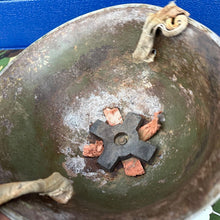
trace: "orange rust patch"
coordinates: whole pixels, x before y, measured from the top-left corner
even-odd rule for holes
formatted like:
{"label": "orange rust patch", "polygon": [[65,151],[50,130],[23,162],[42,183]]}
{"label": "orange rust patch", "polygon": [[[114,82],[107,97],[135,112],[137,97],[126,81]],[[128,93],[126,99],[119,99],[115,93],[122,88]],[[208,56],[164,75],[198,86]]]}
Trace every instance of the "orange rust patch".
{"label": "orange rust patch", "polygon": [[130,158],[126,160],[122,161],[125,172],[126,175],[128,176],[132,176],[143,175],[145,172],[141,163],[137,158],[131,157],[133,158]]}
{"label": "orange rust patch", "polygon": [[85,145],[83,151],[83,155],[87,157],[97,157],[101,155],[104,149],[103,142],[104,141],[96,141],[95,144],[93,144]]}
{"label": "orange rust patch", "polygon": [[103,111],[109,125],[113,126],[118,124],[122,124],[123,122],[122,117],[118,108],[105,108],[104,111]]}
{"label": "orange rust patch", "polygon": [[139,129],[138,131],[140,139],[144,141],[146,141],[151,138],[154,134],[156,134],[158,130],[159,130],[161,126],[158,122],[159,122],[158,116],[161,112],[162,111],[155,113],[154,114],[154,118],[148,123],[140,128]]}

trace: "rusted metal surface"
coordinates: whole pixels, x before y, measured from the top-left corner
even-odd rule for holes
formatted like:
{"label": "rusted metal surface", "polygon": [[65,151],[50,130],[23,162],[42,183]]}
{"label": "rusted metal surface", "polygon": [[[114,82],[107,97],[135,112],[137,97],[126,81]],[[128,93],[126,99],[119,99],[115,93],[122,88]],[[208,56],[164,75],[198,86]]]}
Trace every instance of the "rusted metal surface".
{"label": "rusted metal surface", "polygon": [[[96,219],[101,216],[107,219],[175,219],[183,219],[209,201],[219,192],[220,170],[220,143],[218,139],[220,112],[220,49],[218,37],[211,37],[207,32],[191,23],[185,32],[175,38],[164,38],[159,32],[155,41],[155,48],[159,51],[154,62],[148,65],[133,63],[131,55],[137,44],[146,16],[151,12],[155,12],[154,7],[145,5],[127,5],[105,9],[79,18],[69,22],[50,33],[22,52],[3,73],[0,78],[0,158],[0,183],[18,180],[27,180],[45,177],[53,171],[58,171],[72,179],[76,195],[67,205],[58,205],[48,199],[35,196],[26,196],[10,202],[2,207],[5,213],[13,213],[17,216],[21,215],[28,219],[69,219],[73,218],[84,219]],[[163,111],[165,115],[165,125],[156,136],[151,139],[152,144],[158,146],[158,150],[149,165],[144,164],[146,174],[136,178],[127,177],[119,165],[117,172],[107,173],[97,164],[95,159],[82,157],[82,148],[93,137],[88,137],[90,122],[99,119],[105,121],[103,110],[107,107],[119,107],[123,117],[130,112],[152,117],[154,112]]]}
{"label": "rusted metal surface", "polygon": [[9,218],[0,212],[0,219],[3,220],[11,220]]}

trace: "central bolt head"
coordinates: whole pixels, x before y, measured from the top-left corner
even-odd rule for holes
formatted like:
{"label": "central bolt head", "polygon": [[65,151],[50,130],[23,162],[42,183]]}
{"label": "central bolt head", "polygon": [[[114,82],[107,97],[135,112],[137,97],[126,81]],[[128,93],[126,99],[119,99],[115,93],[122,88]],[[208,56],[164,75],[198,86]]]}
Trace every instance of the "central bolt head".
{"label": "central bolt head", "polygon": [[118,140],[120,145],[123,145],[127,143],[127,139],[124,135],[123,137],[120,137],[119,140]]}
{"label": "central bolt head", "polygon": [[114,141],[116,145],[125,145],[127,143],[128,139],[128,135],[125,133],[118,133],[115,137]]}

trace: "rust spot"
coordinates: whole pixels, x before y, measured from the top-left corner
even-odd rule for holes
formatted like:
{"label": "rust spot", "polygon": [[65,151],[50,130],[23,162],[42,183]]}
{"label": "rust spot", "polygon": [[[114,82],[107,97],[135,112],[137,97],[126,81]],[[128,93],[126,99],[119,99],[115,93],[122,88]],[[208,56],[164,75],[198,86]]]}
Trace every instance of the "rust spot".
{"label": "rust spot", "polygon": [[104,149],[103,142],[104,141],[96,141],[95,144],[85,145],[83,151],[83,155],[87,157],[97,157],[101,155]]}
{"label": "rust spot", "polygon": [[125,172],[126,175],[128,176],[132,176],[143,175],[145,172],[141,163],[137,158],[132,158],[134,157],[130,158],[126,160],[122,161]]}
{"label": "rust spot", "polygon": [[109,108],[105,108],[104,111],[103,110],[105,116],[107,120],[107,123],[112,126],[119,124],[122,124],[123,122],[122,117],[118,108],[112,108],[114,109]]}
{"label": "rust spot", "polygon": [[10,220],[10,219],[0,212],[0,219],[3,220]]}
{"label": "rust spot", "polygon": [[139,136],[141,140],[146,141],[152,137],[154,135],[155,135],[160,128],[162,126],[159,123],[158,115],[163,112],[160,111],[156,113],[154,113],[154,118],[148,123],[143,126],[138,130]]}

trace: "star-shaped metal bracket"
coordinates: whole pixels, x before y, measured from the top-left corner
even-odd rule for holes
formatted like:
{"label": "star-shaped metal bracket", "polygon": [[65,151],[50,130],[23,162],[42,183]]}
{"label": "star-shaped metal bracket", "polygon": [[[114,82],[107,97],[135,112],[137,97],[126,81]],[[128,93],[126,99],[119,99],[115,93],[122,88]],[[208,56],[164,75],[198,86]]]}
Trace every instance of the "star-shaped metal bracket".
{"label": "star-shaped metal bracket", "polygon": [[98,157],[98,163],[103,167],[109,171],[112,171],[120,160],[128,159],[129,157],[133,156],[145,162],[148,162],[156,151],[156,147],[150,144],[139,139],[138,133],[137,131],[140,126],[143,118],[139,115],[134,113],[128,113],[125,118],[123,124],[119,124],[114,126],[111,126],[104,122],[100,120],[95,121],[95,122],[90,128],[90,132],[103,140],[104,146],[104,150],[102,154]]}

